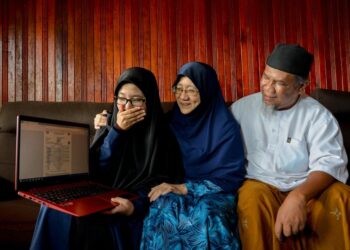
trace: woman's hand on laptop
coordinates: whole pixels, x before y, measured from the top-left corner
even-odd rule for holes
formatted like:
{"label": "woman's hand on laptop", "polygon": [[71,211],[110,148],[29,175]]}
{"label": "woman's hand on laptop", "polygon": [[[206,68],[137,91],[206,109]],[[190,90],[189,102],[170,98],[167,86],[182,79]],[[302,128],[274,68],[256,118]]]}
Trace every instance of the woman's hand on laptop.
{"label": "woman's hand on laptop", "polygon": [[131,215],[134,211],[134,206],[132,202],[130,200],[119,197],[114,197],[116,198],[111,198],[111,203],[116,206],[110,210],[104,212],[104,214],[112,215],[113,214],[122,214],[127,216]]}

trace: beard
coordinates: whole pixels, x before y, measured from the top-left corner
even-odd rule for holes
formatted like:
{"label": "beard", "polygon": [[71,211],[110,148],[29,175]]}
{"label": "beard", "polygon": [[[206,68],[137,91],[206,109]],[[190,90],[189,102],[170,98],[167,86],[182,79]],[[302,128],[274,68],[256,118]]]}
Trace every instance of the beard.
{"label": "beard", "polygon": [[277,106],[272,104],[266,104],[264,101],[263,103],[261,112],[266,116],[271,116],[274,112],[278,111]]}

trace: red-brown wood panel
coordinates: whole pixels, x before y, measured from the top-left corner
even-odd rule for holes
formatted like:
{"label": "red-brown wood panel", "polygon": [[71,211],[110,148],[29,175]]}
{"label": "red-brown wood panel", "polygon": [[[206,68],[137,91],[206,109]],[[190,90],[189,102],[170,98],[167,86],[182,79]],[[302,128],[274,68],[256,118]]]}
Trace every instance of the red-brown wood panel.
{"label": "red-brown wood panel", "polygon": [[120,73],[123,72],[126,66],[125,65],[125,18],[124,20],[125,13],[124,2],[125,1],[121,0],[119,4],[119,21],[118,28],[117,32],[119,33],[119,59],[120,69]]}
{"label": "red-brown wood panel", "polygon": [[94,87],[95,85],[94,101],[99,102],[101,101],[102,89],[102,76],[101,55],[101,13],[100,2],[99,0],[95,0],[94,3],[94,21],[93,26],[94,40],[94,58],[93,56],[94,64]]}
{"label": "red-brown wood panel", "polygon": [[[87,23],[85,24],[87,29],[86,42],[87,49],[86,54],[86,81],[87,101],[92,102],[94,102],[95,96],[95,86],[94,82],[95,82],[94,51],[94,31],[93,27],[94,23],[94,12],[92,8],[87,8],[86,15]],[[86,5],[89,6],[93,6],[94,2],[94,0],[87,0]]]}
{"label": "red-brown wood panel", "polygon": [[280,42],[280,22],[279,17],[281,14],[282,13],[278,10],[281,10],[279,2],[281,1],[279,0],[271,0],[271,8],[269,12],[271,13],[272,17],[272,23],[269,24],[273,27],[273,42],[274,44]]}
{"label": "red-brown wood panel", "polygon": [[183,61],[182,56],[183,55],[182,50],[182,24],[182,13],[178,11],[180,9],[181,3],[178,1],[176,1],[176,24],[175,31],[177,36],[176,43],[176,48],[177,54],[176,59],[177,71],[181,66]]}
{"label": "red-brown wood panel", "polygon": [[158,80],[158,38],[157,31],[158,33],[157,18],[157,0],[150,0],[150,22],[151,50],[151,65],[150,70],[154,73]]}
{"label": "red-brown wood panel", "polygon": [[344,62],[343,73],[342,73],[344,77],[343,90],[345,91],[349,91],[350,89],[350,83],[349,85],[350,77],[350,45],[349,47],[350,41],[350,17],[349,19],[350,12],[349,7],[350,9],[350,5],[348,1],[344,0],[342,5],[340,6],[341,12],[340,17],[341,15],[341,21],[342,25],[344,28],[344,32],[342,32],[342,42]]}
{"label": "red-brown wood panel", "polygon": [[[341,23],[341,19],[340,15],[333,15],[334,19],[334,31],[335,37],[334,41],[335,45],[335,55],[337,59],[338,63],[337,62],[335,70],[336,80],[336,85],[335,89],[342,89],[343,87],[343,77],[342,72],[344,72],[344,57],[342,56],[346,55],[343,50],[341,40],[342,32],[342,28],[343,24]],[[334,4],[335,11],[332,12],[335,13],[341,13],[340,6],[341,1],[335,1]]]}
{"label": "red-brown wood panel", "polygon": [[205,26],[206,32],[205,30],[206,36],[205,40],[206,46],[206,63],[210,65],[213,65],[213,47],[212,38],[211,21],[211,10],[213,5],[215,5],[215,2],[210,0],[205,0],[206,10],[204,18],[205,18],[205,22],[203,25]]}
{"label": "red-brown wood panel", "polygon": [[48,50],[48,2],[44,0],[43,0],[42,5],[42,44],[42,94],[42,100],[44,101],[48,101]]}
{"label": "red-brown wood panel", "polygon": [[232,25],[233,31],[233,38],[234,42],[232,48],[234,56],[234,62],[232,66],[233,67],[235,71],[236,95],[236,99],[242,97],[243,95],[243,76],[242,63],[241,42],[241,37],[240,28],[241,24],[239,15],[240,11],[239,3],[235,3],[233,7],[233,14],[232,18],[233,22],[234,23],[238,25]]}
{"label": "red-brown wood panel", "polygon": [[[300,20],[300,24],[298,25],[302,26],[302,32],[300,33],[300,37],[297,38],[302,40],[302,44],[307,44],[307,48],[311,51],[315,51],[316,52],[315,47],[316,39],[313,39],[313,29],[314,17],[311,15],[299,15]],[[315,89],[316,83],[315,73],[319,68],[316,67],[316,63],[314,63],[314,65],[311,70],[312,71],[309,78],[310,82],[306,89],[307,93],[309,93],[311,89]],[[314,6],[310,5],[310,1],[307,1],[305,9],[306,9],[306,13],[311,13],[313,8],[313,7]],[[302,5],[302,1],[299,3],[301,7]],[[314,58],[316,58],[316,54],[315,52],[314,54]],[[313,61],[316,62],[316,60]]]}
{"label": "red-brown wood panel", "polygon": [[[296,23],[298,19],[296,15],[295,17],[293,12],[294,8],[291,6],[297,6],[297,1],[285,1],[282,3],[285,3],[281,7],[286,10],[284,15],[280,15],[285,18],[284,22],[285,22],[284,30],[285,36],[285,41],[289,43],[295,43],[297,34],[301,33],[300,32],[299,30],[301,26],[297,26]],[[302,16],[304,14],[304,10],[300,8],[299,12]],[[295,32],[290,32],[293,30]]]}
{"label": "red-brown wood panel", "polygon": [[106,16],[105,14],[106,22],[105,20],[106,30],[106,61],[105,59],[106,67],[106,84],[105,88],[106,92],[106,96],[103,99],[103,101],[112,101],[113,99],[114,87],[114,81],[115,81],[113,72],[114,68],[114,57],[113,50],[114,52],[113,43],[114,39],[113,32],[113,18],[114,20],[113,12],[107,10],[113,10],[113,2],[112,0],[108,0],[105,4],[105,10]]}
{"label": "red-brown wood panel", "polygon": [[124,40],[122,41],[125,52],[124,53],[124,59],[122,56],[121,60],[124,61],[123,66],[123,70],[132,66],[132,55],[133,57],[132,44],[133,40],[132,33],[132,21],[134,21],[131,16],[132,14],[131,6],[132,6],[130,1],[129,0],[125,0],[124,3],[124,18],[123,22],[124,30]]}
{"label": "red-brown wood panel", "polygon": [[35,71],[35,83],[34,81],[35,89],[35,100],[40,102],[43,98],[42,88],[43,86],[43,31],[43,10],[42,6],[43,6],[42,0],[38,0],[36,1],[35,2],[35,67],[34,65]]}
{"label": "red-brown wood panel", "polygon": [[230,19],[229,10],[229,1],[223,1],[221,7],[222,14],[221,17],[222,21],[221,19],[223,29],[222,34],[223,40],[222,38],[223,54],[223,75],[220,81],[221,83],[222,88],[222,92],[225,98],[225,99],[229,99],[232,100],[232,92],[231,87],[232,89],[231,78],[231,65],[230,44],[229,37],[230,39],[229,32],[229,17]]}
{"label": "red-brown wood panel", "polygon": [[151,67],[151,47],[150,24],[150,1],[146,0],[142,0],[141,2],[140,0],[140,5],[141,11],[139,12],[140,16],[139,18],[140,22],[140,34],[139,32],[140,38],[140,66],[150,69]]}
{"label": "red-brown wood panel", "polygon": [[255,4],[251,4],[250,3],[249,8],[251,10],[251,14],[249,15],[250,23],[251,35],[249,36],[248,49],[249,61],[248,59],[249,67],[249,76],[250,74],[249,81],[250,81],[249,86],[249,93],[253,93],[258,92],[260,88],[259,85],[259,81],[260,77],[259,72],[258,53],[259,49],[259,36],[258,32],[261,28],[258,25],[258,20],[259,10],[255,8],[254,7]]}
{"label": "red-brown wood panel", "polygon": [[159,83],[160,97],[163,99],[171,100],[171,90],[168,88],[169,84],[166,79],[170,79],[169,63],[170,57],[170,45],[169,32],[169,12],[168,5],[167,1],[161,1],[159,11],[158,23],[160,24],[158,28],[164,32],[157,33],[161,42],[159,54],[159,65],[160,69],[159,74],[159,79],[164,79]]}
{"label": "red-brown wood panel", "polygon": [[335,57],[333,56],[334,54],[334,47],[332,39],[334,34],[332,34],[333,30],[331,21],[333,21],[332,19],[328,19],[326,22],[326,18],[330,18],[328,11],[328,10],[331,6],[330,5],[330,1],[326,1],[325,5],[322,6],[321,15],[322,13],[322,19],[324,22],[324,27],[326,31],[326,33],[323,41],[324,45],[325,63],[325,69],[326,75],[325,84],[326,88],[332,89],[333,82],[332,79],[332,73],[333,69],[332,69],[335,62],[333,61]]}
{"label": "red-brown wood panel", "polygon": [[[75,13],[74,20],[74,100],[77,101],[82,101],[82,84],[81,77],[82,71],[81,73],[82,66],[81,57],[82,59],[81,53],[82,53],[81,49],[82,39],[82,1],[80,0],[75,0],[74,3],[75,4],[74,9]],[[94,32],[94,25],[90,26],[90,32]],[[93,8],[95,8],[94,4],[92,4]],[[94,69],[94,71],[98,70],[99,69]]]}
{"label": "red-brown wood panel", "polygon": [[235,49],[238,43],[236,40],[236,35],[235,35],[238,25],[235,18],[236,13],[238,8],[236,3],[233,1],[228,1],[228,22],[229,42],[230,44],[228,45],[230,52],[230,63],[229,63],[231,79],[228,83],[230,85],[231,93],[231,100],[236,100],[237,98],[237,72],[236,68],[237,64],[236,55],[236,49]]}
{"label": "red-brown wood panel", "polygon": [[206,25],[205,27],[206,22],[205,17],[207,16],[206,13],[205,2],[203,1],[196,1],[194,10],[193,14],[194,22],[194,30],[195,34],[194,36],[195,48],[196,48],[194,52],[195,54],[195,59],[202,62],[206,62],[206,48],[205,44],[206,38]]}
{"label": "red-brown wood panel", "polygon": [[[186,6],[185,11],[186,9],[185,15],[186,13],[186,19],[185,17],[186,23],[184,24],[187,28],[186,30],[188,41],[187,39],[188,53],[188,61],[195,61],[195,49],[194,36],[196,36],[197,35],[194,30],[194,16],[193,16],[195,5],[194,6],[195,1],[187,1],[185,5]],[[180,11],[183,11],[183,7],[182,10]]]}
{"label": "red-brown wood panel", "polygon": [[47,43],[48,65],[48,101],[54,101],[56,100],[55,96],[56,92],[56,81],[55,77],[56,73],[56,54],[55,27],[55,13],[56,15],[55,6],[55,0],[48,0],[47,10],[48,18],[48,23],[47,27],[48,35]]}
{"label": "red-brown wood panel", "polygon": [[14,86],[15,92],[14,97],[14,101],[22,101],[22,93],[23,83],[22,78],[23,66],[22,62],[23,56],[23,32],[22,34],[23,28],[23,18],[22,14],[23,4],[22,6],[19,0],[16,1],[14,1],[15,7],[14,12],[15,10],[15,42],[14,40],[15,46],[15,71]]}
{"label": "red-brown wood panel", "polygon": [[147,24],[146,25],[142,22],[144,21],[143,14],[147,12],[148,11],[144,0],[138,0],[137,3],[137,13],[135,13],[135,18],[137,18],[138,26],[138,50],[139,62],[138,66],[142,67],[146,67],[144,65],[144,38],[144,28]]}
{"label": "red-brown wood panel", "polygon": [[[122,69],[121,68],[121,48],[120,41],[121,43],[120,32],[121,28],[120,27],[120,16],[121,10],[119,1],[114,1],[113,10],[113,33],[114,37],[113,42],[113,48],[114,72],[114,88],[112,89],[115,89],[116,84]],[[114,95],[114,91],[113,94],[110,98],[113,98]],[[109,99],[110,102],[114,99]]]}
{"label": "red-brown wood panel", "polygon": [[[2,93],[3,89],[3,62],[4,58],[6,58],[5,54],[7,54],[7,51],[5,51],[3,43],[4,43],[3,29],[4,27],[3,23],[5,18],[4,17],[4,12],[2,11],[0,11],[0,75],[0,108],[1,106],[3,95]],[[5,3],[4,2],[0,2],[0,9],[4,9],[5,5]]]}
{"label": "red-brown wood panel", "polygon": [[178,70],[184,63],[194,60],[205,62],[213,66],[217,72],[225,99],[231,101],[259,90],[259,80],[265,65],[266,58],[276,44],[280,42],[298,43],[314,53],[315,60],[310,76],[311,83],[307,89],[308,93],[318,87],[349,91],[350,67],[350,26],[349,11],[350,3],[346,0],[333,1],[315,0],[304,1],[266,0],[259,1],[251,0],[124,0],[1,0],[0,5],[0,35],[1,45],[0,72],[0,106],[7,102],[26,100],[51,101],[112,101],[115,84],[121,72],[127,67],[136,66],[146,67],[153,71],[158,81],[161,99],[165,101],[175,100],[170,88]]}
{"label": "red-brown wood panel", "polygon": [[219,1],[213,6],[212,18],[213,16],[212,27],[214,36],[213,37],[213,65],[212,65],[215,69],[218,75],[219,80],[223,96],[224,95],[225,96],[226,91],[224,79],[224,64],[223,43],[223,29],[224,29],[222,21],[222,12],[221,14],[222,7],[222,3],[223,2]]}
{"label": "red-brown wood panel", "polygon": [[106,28],[106,14],[103,13],[106,13],[106,1],[100,1],[100,14],[101,12],[100,19],[100,38],[101,36],[100,44],[101,48],[100,46],[101,55],[100,53],[101,73],[101,96],[99,101],[101,101],[106,100],[106,96],[107,92],[106,93],[107,81],[107,66],[106,39],[107,33]]}
{"label": "red-brown wood panel", "polygon": [[190,56],[189,45],[189,31],[190,19],[190,15],[191,13],[189,8],[181,8],[180,10],[180,6],[183,6],[187,4],[187,2],[183,1],[182,5],[179,5],[178,14],[180,15],[178,15],[180,19],[179,26],[179,37],[180,47],[178,51],[182,54],[178,63],[179,68],[184,64],[190,60]]}
{"label": "red-brown wood panel", "polygon": [[19,74],[20,74],[22,79],[22,83],[20,84],[19,82],[18,87],[22,90],[18,93],[22,95],[20,97],[19,95],[19,100],[27,101],[28,99],[28,13],[26,10],[28,7],[28,2],[27,0],[17,12],[21,17],[20,21],[22,26],[20,30],[22,34],[22,55],[20,61],[21,65]]}
{"label": "red-brown wood panel", "polygon": [[337,57],[336,53],[337,47],[337,37],[336,22],[336,18],[334,14],[335,7],[335,3],[333,1],[329,1],[328,6],[328,7],[325,11],[326,15],[330,17],[331,22],[328,22],[328,28],[330,33],[331,39],[329,39],[329,43],[330,51],[329,49],[330,69],[331,70],[330,77],[331,81],[330,79],[329,85],[332,89],[336,89],[337,81],[336,70],[338,66],[339,61],[334,59],[338,58]]}
{"label": "red-brown wood panel", "polygon": [[88,1],[86,0],[82,0],[81,3],[82,8],[81,17],[81,100],[87,100],[87,44],[88,42],[87,35],[90,31],[90,27],[88,24]]}
{"label": "red-brown wood panel", "polygon": [[[253,20],[253,16],[254,14],[250,15],[245,15],[241,17],[245,19],[245,38],[244,42],[245,58],[246,65],[245,70],[246,74],[246,78],[245,80],[246,84],[244,84],[245,90],[245,95],[249,94],[253,92],[252,90],[254,85],[253,78],[253,73],[252,73],[254,69],[253,61],[252,44],[253,32],[256,28],[254,29],[252,26],[254,21]],[[251,8],[251,1],[246,1],[248,2],[244,5],[241,5],[245,7],[244,11],[246,11]],[[254,44],[255,47],[258,44]]]}
{"label": "red-brown wood panel", "polygon": [[[36,34],[35,25],[35,0],[28,0],[27,5],[27,9],[34,10],[28,12],[28,17],[27,21],[28,29],[28,60],[24,62],[27,64],[28,70],[27,81],[28,79],[28,96],[22,98],[27,98],[27,100],[32,101],[36,100],[35,99],[35,44],[35,32]],[[27,12],[26,8],[24,11]]]}
{"label": "red-brown wood panel", "polygon": [[[286,18],[286,14],[287,14],[289,10],[287,9],[286,2],[288,1],[277,1],[279,2],[277,6],[279,6],[278,10],[276,14],[278,15],[278,23],[277,23],[279,31],[280,31],[278,39],[276,42],[288,42],[286,39],[286,26],[289,20]],[[281,11],[282,9],[284,14],[281,14]]]}
{"label": "red-brown wood panel", "polygon": [[8,94],[7,92],[8,97],[8,101],[15,101],[15,94],[16,88],[15,90],[16,72],[16,51],[17,53],[16,44],[16,2],[14,1],[10,1],[8,7],[9,5],[8,14],[9,12],[8,18],[9,22],[8,23],[8,72],[6,72],[8,75]]}
{"label": "red-brown wood panel", "polygon": [[63,100],[63,63],[64,57],[63,52],[64,46],[63,25],[63,21],[65,6],[65,0],[56,0],[55,3],[55,17],[54,21],[55,29],[54,27],[55,45],[55,73],[54,77],[55,81],[55,101],[59,102]]}
{"label": "red-brown wood panel", "polygon": [[318,3],[312,9],[311,15],[314,19],[313,24],[313,29],[315,33],[314,54],[314,58],[315,80],[315,86],[318,87],[322,87],[322,82],[324,82],[325,77],[325,73],[323,69],[324,67],[324,53],[323,44],[321,43],[321,39],[323,39],[323,34],[322,36],[323,29],[324,28],[319,26],[323,24],[321,19],[319,15],[320,15],[321,7]]}
{"label": "red-brown wood panel", "polygon": [[240,31],[239,30],[240,35],[241,51],[242,81],[242,89],[243,95],[246,95],[250,93],[249,88],[249,77],[248,58],[248,44],[247,46],[248,41],[247,41],[249,29],[246,17],[246,13],[249,8],[248,7],[248,2],[240,2],[239,9]]}
{"label": "red-brown wood panel", "polygon": [[67,17],[68,11],[68,5],[67,0],[65,0],[61,7],[60,8],[60,13],[61,11],[63,16],[60,21],[62,24],[62,29],[61,40],[62,46],[61,44],[62,54],[62,61],[60,62],[61,66],[61,75],[62,73],[61,80],[62,78],[61,96],[59,97],[61,101],[68,101],[68,19],[63,17]]}
{"label": "red-brown wood panel", "polygon": [[140,65],[139,54],[139,10],[139,4],[138,0],[129,0],[130,2],[130,6],[131,14],[130,12],[131,24],[131,44],[130,42],[131,48],[131,53],[132,62],[130,66]]}
{"label": "red-brown wood panel", "polygon": [[[268,4],[264,4],[261,10],[256,12],[256,17],[255,21],[257,24],[256,41],[257,39],[257,52],[255,61],[256,67],[256,69],[254,73],[254,92],[259,91],[260,87],[260,78],[265,67],[266,56],[267,56],[269,48],[270,42],[269,44],[270,39],[269,35],[270,29],[269,29],[271,21],[271,15],[269,15],[267,11],[268,11],[269,6]],[[262,23],[261,20],[266,20]]]}
{"label": "red-brown wood panel", "polygon": [[177,66],[177,45],[176,24],[176,20],[177,16],[176,7],[176,1],[169,1],[168,12],[169,10],[169,35],[170,51],[169,72],[169,77],[168,79],[164,79],[165,83],[164,84],[166,91],[171,93],[170,94],[169,99],[165,99],[165,100],[174,101],[175,97],[172,91],[172,85],[176,77],[178,69]]}
{"label": "red-brown wood panel", "polygon": [[[67,1],[67,54],[67,100],[70,101],[74,101],[75,97],[74,92],[74,86],[75,74],[74,76],[75,68],[75,59],[74,61],[75,55],[75,32],[74,34],[75,26],[75,6],[73,1]],[[87,39],[87,43],[91,40]],[[88,86],[93,86],[93,83]]]}

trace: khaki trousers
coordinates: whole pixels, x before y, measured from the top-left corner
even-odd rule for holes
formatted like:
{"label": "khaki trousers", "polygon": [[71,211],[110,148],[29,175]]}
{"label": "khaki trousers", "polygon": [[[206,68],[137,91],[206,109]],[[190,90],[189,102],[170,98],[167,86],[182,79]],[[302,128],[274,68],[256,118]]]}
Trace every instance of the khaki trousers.
{"label": "khaki trousers", "polygon": [[278,210],[288,193],[279,191],[273,186],[254,180],[246,180],[239,190],[238,205],[237,209],[239,221],[238,222],[241,241],[243,250],[277,250],[281,249],[290,250],[294,249],[319,250],[350,250],[350,187],[340,182],[336,182],[331,185],[318,197],[312,200],[308,204],[308,213],[307,224],[304,231],[295,236],[292,236],[279,241],[274,234],[274,227],[276,215]]}

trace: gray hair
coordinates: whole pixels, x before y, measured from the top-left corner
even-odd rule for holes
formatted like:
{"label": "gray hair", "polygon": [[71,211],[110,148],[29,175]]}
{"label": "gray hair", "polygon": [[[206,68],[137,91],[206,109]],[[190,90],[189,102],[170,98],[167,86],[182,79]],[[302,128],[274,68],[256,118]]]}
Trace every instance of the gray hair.
{"label": "gray hair", "polygon": [[306,84],[306,86],[309,82],[309,79],[307,78],[305,78],[301,76],[295,75],[295,80],[297,84],[302,85]]}

